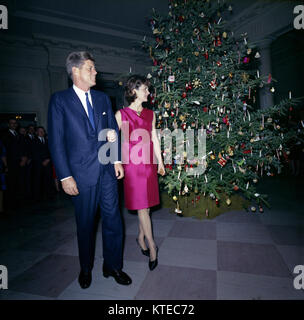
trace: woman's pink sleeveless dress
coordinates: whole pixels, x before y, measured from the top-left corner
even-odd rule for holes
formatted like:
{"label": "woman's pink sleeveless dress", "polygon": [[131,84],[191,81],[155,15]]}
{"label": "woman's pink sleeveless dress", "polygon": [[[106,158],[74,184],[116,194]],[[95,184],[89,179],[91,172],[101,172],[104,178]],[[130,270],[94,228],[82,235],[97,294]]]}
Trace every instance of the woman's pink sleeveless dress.
{"label": "woman's pink sleeveless dress", "polygon": [[125,207],[130,210],[136,210],[148,208],[159,204],[159,195],[157,171],[157,166],[153,150],[152,133],[152,129],[153,111],[145,108],[141,112],[140,116],[133,110],[129,108],[120,109],[122,121],[121,132],[122,130],[122,160],[125,174],[124,181],[124,195]]}

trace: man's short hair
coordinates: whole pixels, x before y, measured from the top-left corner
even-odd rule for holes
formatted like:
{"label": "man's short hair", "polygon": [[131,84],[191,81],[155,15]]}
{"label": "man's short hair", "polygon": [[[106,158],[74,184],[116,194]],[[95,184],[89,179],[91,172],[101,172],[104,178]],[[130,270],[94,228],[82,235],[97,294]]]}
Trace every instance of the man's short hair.
{"label": "man's short hair", "polygon": [[73,81],[72,72],[72,68],[75,67],[79,68],[83,65],[86,60],[91,60],[91,61],[95,62],[94,58],[93,57],[89,52],[84,51],[81,51],[77,52],[73,52],[69,54],[66,60],[66,69],[69,76]]}

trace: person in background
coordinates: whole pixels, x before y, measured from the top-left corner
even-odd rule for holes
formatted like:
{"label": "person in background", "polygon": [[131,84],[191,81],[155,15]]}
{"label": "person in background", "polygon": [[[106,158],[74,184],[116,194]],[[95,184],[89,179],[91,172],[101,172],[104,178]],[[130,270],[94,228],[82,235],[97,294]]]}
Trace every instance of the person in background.
{"label": "person in background", "polygon": [[8,170],[7,167],[6,151],[4,146],[1,140],[0,141],[0,214],[3,214],[4,212],[4,192],[6,189],[6,175]]}
{"label": "person in background", "polygon": [[3,136],[2,140],[6,149],[7,162],[8,168],[8,204],[9,208],[14,209],[16,208],[16,204],[21,202],[20,201],[22,189],[19,184],[20,182],[19,178],[22,170],[26,165],[27,161],[27,154],[24,139],[18,134],[17,129],[18,125],[16,119],[12,118],[8,122],[8,130]]}
{"label": "person in background", "polygon": [[39,126],[36,130],[36,137],[33,144],[32,149],[33,172],[34,200],[36,201],[40,201],[44,198],[50,199],[52,194],[53,181],[52,176],[52,168],[51,157],[50,152],[48,146],[48,141],[46,137],[45,130],[43,127]]}

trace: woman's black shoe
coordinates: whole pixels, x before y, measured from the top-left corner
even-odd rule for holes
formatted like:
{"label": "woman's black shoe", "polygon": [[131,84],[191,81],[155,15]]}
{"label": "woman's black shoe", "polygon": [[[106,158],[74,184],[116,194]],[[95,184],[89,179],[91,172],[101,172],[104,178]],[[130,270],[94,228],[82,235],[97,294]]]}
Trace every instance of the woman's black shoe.
{"label": "woman's black shoe", "polygon": [[139,243],[138,238],[136,238],[136,241],[139,246],[141,249],[142,254],[149,257],[150,255],[150,250],[149,249],[143,250],[145,249],[142,249]]}
{"label": "woman's black shoe", "polygon": [[158,247],[156,247],[156,259],[152,261],[149,260],[149,269],[152,271],[153,270],[157,267],[158,263],[158,256],[157,258],[158,252]]}

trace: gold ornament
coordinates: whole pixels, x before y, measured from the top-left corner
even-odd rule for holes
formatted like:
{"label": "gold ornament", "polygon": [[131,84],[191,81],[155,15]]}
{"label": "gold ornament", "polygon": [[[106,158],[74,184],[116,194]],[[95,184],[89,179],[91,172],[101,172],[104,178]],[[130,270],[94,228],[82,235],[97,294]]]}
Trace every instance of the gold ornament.
{"label": "gold ornament", "polygon": [[226,203],[229,207],[231,203],[231,202],[232,201],[228,198],[226,201]]}
{"label": "gold ornament", "polygon": [[196,50],[193,54],[196,56],[199,56],[199,52],[197,51]]}
{"label": "gold ornament", "polygon": [[195,78],[192,82],[194,88],[197,88],[202,87],[202,84],[200,79],[199,78]]}
{"label": "gold ornament", "polygon": [[171,105],[169,102],[165,102],[164,107],[167,109],[169,109]]}
{"label": "gold ornament", "polygon": [[173,200],[176,201],[177,201],[177,197],[175,196],[173,196]]}
{"label": "gold ornament", "polygon": [[242,76],[242,81],[246,83],[247,83],[249,79],[249,75],[248,74],[244,72],[243,74],[242,72],[241,78]]}
{"label": "gold ornament", "polygon": [[250,55],[252,51],[252,49],[250,48],[247,49],[247,54]]}
{"label": "gold ornament", "polygon": [[225,40],[227,37],[227,32],[223,32],[222,38],[223,37]]}

